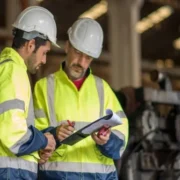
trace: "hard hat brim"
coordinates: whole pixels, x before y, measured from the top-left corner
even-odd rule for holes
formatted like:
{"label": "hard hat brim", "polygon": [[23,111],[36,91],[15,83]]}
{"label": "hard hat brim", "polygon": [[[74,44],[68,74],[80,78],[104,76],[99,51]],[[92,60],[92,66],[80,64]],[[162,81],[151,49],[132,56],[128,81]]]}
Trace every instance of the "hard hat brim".
{"label": "hard hat brim", "polygon": [[52,45],[58,48],[60,48],[62,47],[57,44],[58,43],[53,43],[52,41]]}

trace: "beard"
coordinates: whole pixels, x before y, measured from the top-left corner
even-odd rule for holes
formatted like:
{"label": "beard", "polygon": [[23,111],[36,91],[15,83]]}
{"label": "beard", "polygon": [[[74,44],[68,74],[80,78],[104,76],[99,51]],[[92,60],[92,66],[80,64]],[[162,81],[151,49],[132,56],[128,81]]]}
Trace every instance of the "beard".
{"label": "beard", "polygon": [[79,79],[83,77],[85,73],[84,68],[78,64],[75,64],[71,66],[69,70],[69,73],[72,79],[75,80]]}

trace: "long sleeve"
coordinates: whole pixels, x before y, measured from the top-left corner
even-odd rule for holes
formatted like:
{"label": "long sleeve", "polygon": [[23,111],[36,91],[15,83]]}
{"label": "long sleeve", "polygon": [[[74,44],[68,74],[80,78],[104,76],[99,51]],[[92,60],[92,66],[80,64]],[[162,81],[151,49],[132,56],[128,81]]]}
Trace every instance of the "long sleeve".
{"label": "long sleeve", "polygon": [[21,67],[17,65],[13,62],[4,63],[3,65],[0,65],[0,76],[1,74],[0,83],[0,128],[1,126],[0,135],[0,142],[3,146],[14,154],[18,156],[26,155],[45,147],[47,144],[47,138],[39,131],[33,126],[34,122],[34,116],[27,120],[29,108],[30,97],[31,93],[30,88],[28,77],[25,70]]}
{"label": "long sleeve", "polygon": [[108,142],[106,144],[102,145],[97,145],[97,146],[100,150],[102,154],[113,159],[119,159],[121,156],[120,152],[119,154],[120,149],[124,146],[124,141],[125,140],[121,139],[112,132],[110,136],[110,138]]}
{"label": "long sleeve", "polygon": [[113,128],[112,127],[110,138],[108,142],[104,145],[103,146],[97,145],[102,154],[113,159],[119,159],[122,155],[126,147],[128,139],[128,130],[129,130],[127,117],[126,116],[121,106],[113,92],[107,83],[104,81],[105,100],[104,109],[110,109],[117,114],[121,118],[123,122],[122,125],[117,126]]}
{"label": "long sleeve", "polygon": [[46,78],[44,78],[40,80],[42,81],[38,81],[35,85],[33,96],[34,103],[35,115],[36,119],[35,124],[35,128],[36,126],[39,130],[43,130],[49,128],[49,118],[50,118],[49,114],[47,98],[47,94],[45,94],[44,89],[47,89],[47,85]]}
{"label": "long sleeve", "polygon": [[57,140],[56,135],[56,127],[53,127],[49,125],[50,123],[49,124],[50,117],[47,102],[48,104],[47,97],[46,99],[47,94],[45,94],[44,89],[47,89],[47,79],[45,78],[36,83],[33,96],[34,100],[35,115],[36,119],[35,124],[36,127],[43,132],[49,132],[53,135],[56,142],[57,147],[61,145],[60,144],[59,140]]}

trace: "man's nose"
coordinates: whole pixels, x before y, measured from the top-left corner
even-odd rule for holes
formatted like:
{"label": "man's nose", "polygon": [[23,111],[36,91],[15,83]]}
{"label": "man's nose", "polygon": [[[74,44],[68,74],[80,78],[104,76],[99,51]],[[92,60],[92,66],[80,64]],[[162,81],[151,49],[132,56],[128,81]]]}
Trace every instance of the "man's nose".
{"label": "man's nose", "polygon": [[42,64],[46,64],[46,58],[43,58],[42,60]]}
{"label": "man's nose", "polygon": [[81,56],[79,59],[78,63],[83,67],[84,67],[84,65],[86,62],[86,56],[82,55]]}

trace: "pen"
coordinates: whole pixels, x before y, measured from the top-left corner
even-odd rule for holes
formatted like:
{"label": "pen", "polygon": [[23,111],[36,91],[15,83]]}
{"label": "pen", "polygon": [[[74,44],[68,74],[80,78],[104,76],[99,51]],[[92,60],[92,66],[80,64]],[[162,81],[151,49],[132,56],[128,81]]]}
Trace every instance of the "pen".
{"label": "pen", "polygon": [[74,127],[75,123],[70,121],[71,120],[67,120],[69,126]]}

